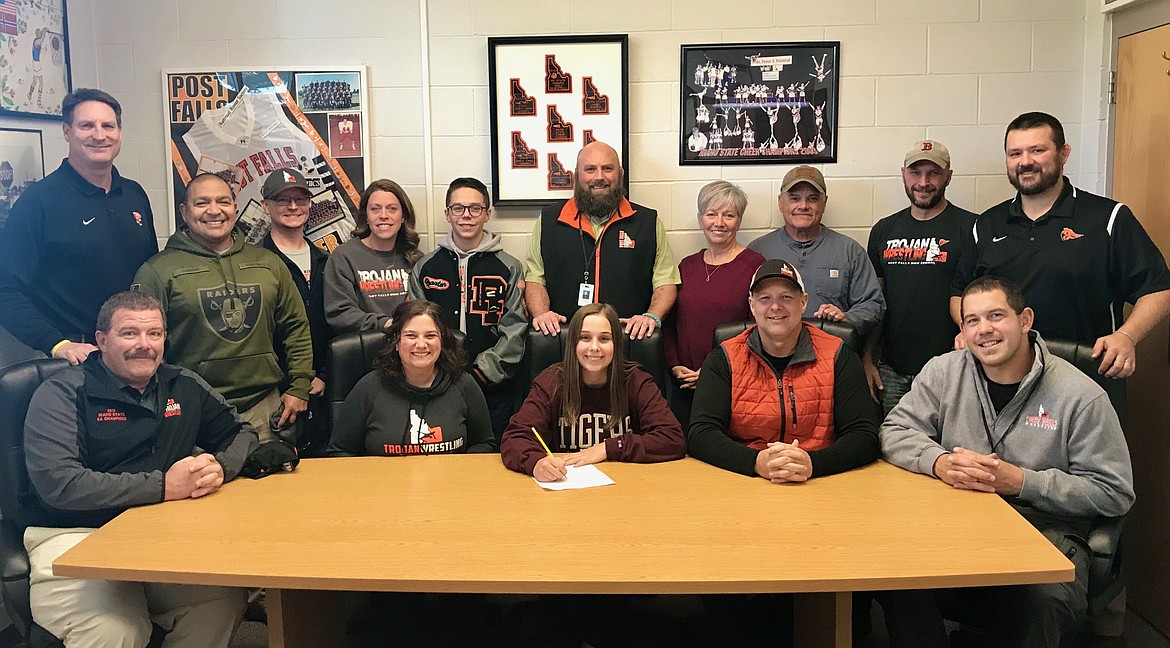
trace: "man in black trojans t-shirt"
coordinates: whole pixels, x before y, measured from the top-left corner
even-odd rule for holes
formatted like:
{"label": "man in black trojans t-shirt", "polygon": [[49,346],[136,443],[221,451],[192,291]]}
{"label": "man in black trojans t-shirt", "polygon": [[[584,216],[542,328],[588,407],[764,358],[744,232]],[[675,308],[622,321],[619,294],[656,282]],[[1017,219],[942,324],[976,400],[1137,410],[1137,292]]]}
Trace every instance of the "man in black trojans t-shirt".
{"label": "man in black trojans t-shirt", "polygon": [[949,151],[941,143],[928,140],[917,143],[906,155],[901,173],[910,206],[879,221],[871,230],[868,252],[884,290],[887,306],[884,319],[876,334],[870,336],[863,361],[871,391],[887,414],[908,390],[913,379],[930,358],[952,350],[959,326],[949,307],[952,282],[957,270],[974,264],[973,214],[948,202],[944,194],[952,176]]}

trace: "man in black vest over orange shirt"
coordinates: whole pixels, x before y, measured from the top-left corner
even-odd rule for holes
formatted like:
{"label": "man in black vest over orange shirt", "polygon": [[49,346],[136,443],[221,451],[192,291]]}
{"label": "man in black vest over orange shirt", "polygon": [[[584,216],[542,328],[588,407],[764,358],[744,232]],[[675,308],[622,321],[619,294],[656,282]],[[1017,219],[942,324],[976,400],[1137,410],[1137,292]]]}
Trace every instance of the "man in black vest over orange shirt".
{"label": "man in black vest over orange shirt", "polygon": [[534,326],[547,335],[555,335],[579,307],[590,303],[608,303],[616,309],[628,334],[637,339],[653,333],[674,304],[680,279],[662,224],[655,210],[628,201],[622,181],[624,173],[616,150],[600,141],[587,144],[577,156],[573,199],[544,208],[533,230],[525,271],[525,301]]}

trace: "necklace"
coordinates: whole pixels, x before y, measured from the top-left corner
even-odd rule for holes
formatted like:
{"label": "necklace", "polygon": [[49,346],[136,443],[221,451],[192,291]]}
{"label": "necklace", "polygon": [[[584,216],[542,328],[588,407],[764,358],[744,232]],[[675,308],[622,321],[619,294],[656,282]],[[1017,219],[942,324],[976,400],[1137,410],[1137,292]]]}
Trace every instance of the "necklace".
{"label": "necklace", "polygon": [[[718,258],[713,256],[712,259],[715,263],[710,265],[706,260],[707,252],[710,252],[709,248],[703,255],[704,270],[706,275],[706,282],[710,282],[711,278],[716,272],[738,254],[738,250],[734,249],[732,250],[733,254],[728,260],[721,263],[718,262]],[[711,265],[714,265],[714,269],[711,269]]]}

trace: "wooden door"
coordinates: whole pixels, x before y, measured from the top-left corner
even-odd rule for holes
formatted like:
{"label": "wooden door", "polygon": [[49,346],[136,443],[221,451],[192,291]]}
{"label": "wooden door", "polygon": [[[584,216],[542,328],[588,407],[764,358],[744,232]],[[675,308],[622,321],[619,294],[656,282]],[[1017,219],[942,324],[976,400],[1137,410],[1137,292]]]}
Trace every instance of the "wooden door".
{"label": "wooden door", "polygon": [[[1170,581],[1170,399],[1170,359],[1168,355],[1168,324],[1163,322],[1138,346],[1137,371],[1128,381],[1129,399],[1126,433],[1134,466],[1137,501],[1127,523],[1127,544],[1126,567],[1130,576],[1129,605],[1166,635],[1170,633],[1170,596],[1166,596],[1166,583]],[[1118,44],[1117,101],[1114,131],[1113,198],[1128,204],[1165,256],[1170,250],[1170,64],[1170,24],[1121,38]]]}

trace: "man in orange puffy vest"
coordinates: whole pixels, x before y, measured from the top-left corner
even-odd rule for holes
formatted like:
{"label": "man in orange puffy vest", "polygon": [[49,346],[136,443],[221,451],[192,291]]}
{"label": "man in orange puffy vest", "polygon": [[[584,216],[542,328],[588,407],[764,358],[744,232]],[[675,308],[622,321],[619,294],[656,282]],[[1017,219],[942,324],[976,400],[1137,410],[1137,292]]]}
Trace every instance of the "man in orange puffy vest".
{"label": "man in orange puffy vest", "polygon": [[775,483],[800,482],[815,477],[838,473],[870,463],[879,456],[878,419],[859,357],[837,338],[801,321],[808,298],[801,275],[788,261],[774,259],[763,263],[752,279],[748,300],[756,325],[712,350],[700,371],[688,437],[688,450],[693,456],[717,466],[747,475],[759,475]]}

